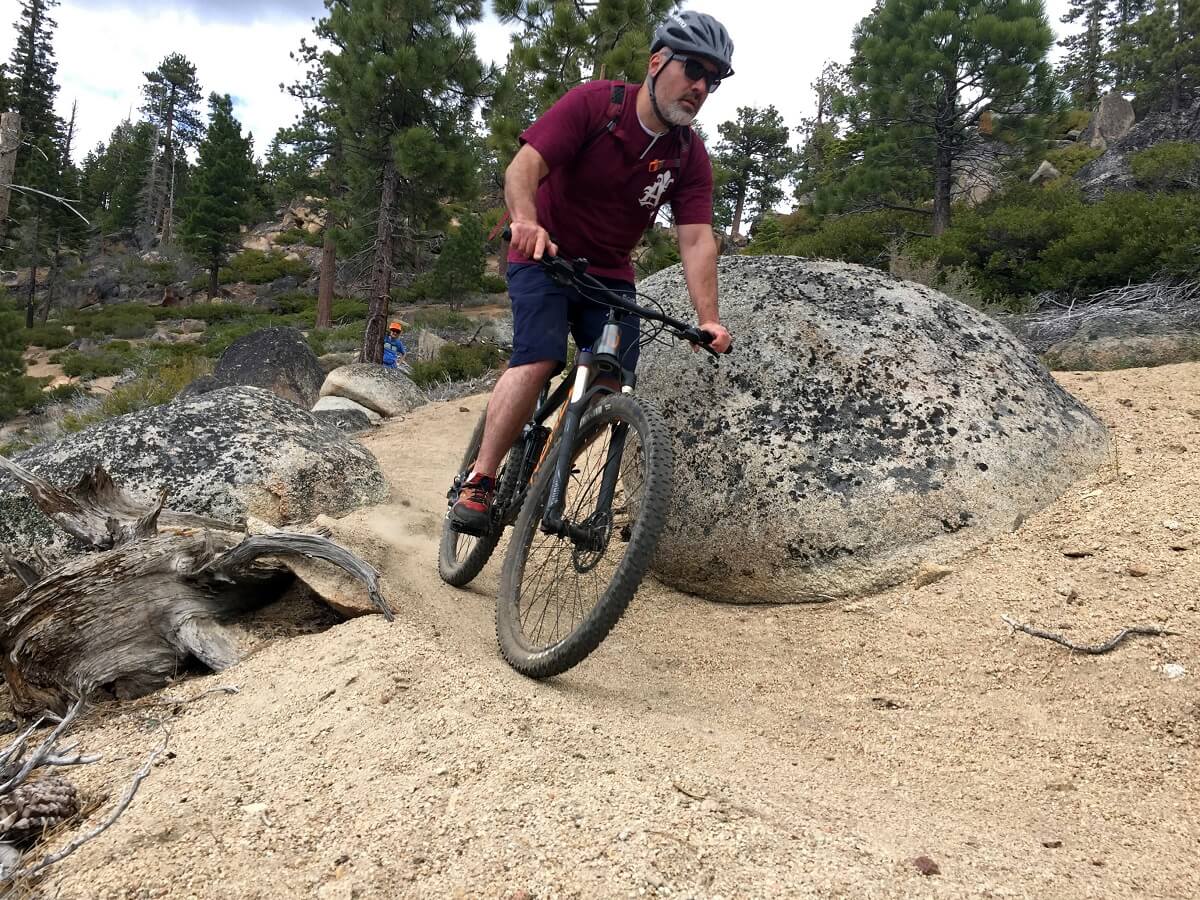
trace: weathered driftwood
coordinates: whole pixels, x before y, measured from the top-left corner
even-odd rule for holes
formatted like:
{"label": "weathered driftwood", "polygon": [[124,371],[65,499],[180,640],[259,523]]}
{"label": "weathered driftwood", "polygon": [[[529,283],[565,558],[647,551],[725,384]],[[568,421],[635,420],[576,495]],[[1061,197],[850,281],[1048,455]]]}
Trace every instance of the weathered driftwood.
{"label": "weathered driftwood", "polygon": [[218,672],[239,661],[235,641],[223,622],[275,595],[271,587],[290,575],[285,557],[297,555],[327,561],[363,581],[375,606],[390,620],[393,614],[380,592],[378,573],[354,554],[319,535],[279,532],[249,537],[229,524],[164,508],[165,494],[150,508],[138,503],[114,484],[99,466],[69,492],[59,489],[1,456],[0,467],[15,476],[38,506],[61,527],[88,546],[105,552],[81,556],[51,570],[34,553],[19,555],[8,548],[2,552],[6,563],[26,585],[25,591],[0,606],[0,669],[8,682],[15,712],[28,716],[47,710],[64,713],[72,697],[85,697],[98,687],[111,690],[120,699],[140,696],[162,687],[191,657]]}

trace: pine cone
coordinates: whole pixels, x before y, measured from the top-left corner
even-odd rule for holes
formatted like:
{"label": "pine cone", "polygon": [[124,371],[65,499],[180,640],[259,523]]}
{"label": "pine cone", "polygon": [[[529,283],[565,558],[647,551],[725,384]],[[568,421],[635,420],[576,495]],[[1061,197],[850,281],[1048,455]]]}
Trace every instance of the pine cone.
{"label": "pine cone", "polygon": [[56,776],[47,776],[37,780],[22,784],[8,795],[0,799],[0,839],[12,842],[19,842],[35,839],[44,833],[76,815],[81,810],[76,788],[66,779]]}

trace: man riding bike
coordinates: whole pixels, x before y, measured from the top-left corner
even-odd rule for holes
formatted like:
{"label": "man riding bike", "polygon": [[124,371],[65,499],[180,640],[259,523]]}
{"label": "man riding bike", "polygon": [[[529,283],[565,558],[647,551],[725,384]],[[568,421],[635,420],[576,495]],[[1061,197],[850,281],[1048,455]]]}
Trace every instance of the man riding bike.
{"label": "man riding bike", "polygon": [[[565,365],[568,328],[581,348],[593,345],[607,320],[607,308],[555,283],[536,262],[547,252],[589,258],[589,273],[617,293],[632,294],[634,275],[630,254],[664,202],[671,203],[685,277],[701,328],[712,336],[711,348],[722,353],[732,341],[718,316],[717,249],[712,230],[712,168],[704,144],[689,128],[709,94],[732,72],[733,44],[725,28],[710,15],[685,10],[672,16],[655,32],[646,80],[640,85],[608,81],[591,82],[572,89],[521,135],[522,146],[505,173],[505,199],[512,218],[507,278],[514,316],[514,352],[490,399],[484,434],[477,458],[450,514],[451,525],[460,532],[479,535],[488,529],[497,468],[532,412],[542,385]],[[638,319],[622,322],[621,363],[632,371],[638,356]]]}

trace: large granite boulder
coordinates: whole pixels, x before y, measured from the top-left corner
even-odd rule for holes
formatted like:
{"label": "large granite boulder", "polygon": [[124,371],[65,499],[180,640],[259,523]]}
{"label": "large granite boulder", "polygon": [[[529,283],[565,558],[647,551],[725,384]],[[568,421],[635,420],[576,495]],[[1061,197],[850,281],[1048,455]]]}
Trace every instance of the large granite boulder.
{"label": "large granite boulder", "polygon": [[329,373],[320,389],[320,397],[335,396],[351,400],[385,417],[403,415],[425,402],[424,396],[408,376],[398,369],[371,363],[353,363],[336,369]]}
{"label": "large granite boulder", "polygon": [[[653,569],[665,583],[714,599],[737,602],[796,602],[859,595],[906,580],[925,562],[945,560],[970,549],[1052,502],[1070,483],[1105,462],[1108,444],[1105,429],[1087,409],[1057,385],[1033,354],[992,319],[923,286],[850,264],[785,257],[738,256],[720,259],[721,312],[735,338],[735,353],[715,363],[706,355],[652,345],[644,351],[638,390],[664,413],[675,437],[675,481],[668,522]],[[679,318],[693,318],[682,272],[677,265],[648,279],[642,288]]]}
{"label": "large granite boulder", "polygon": [[[99,462],[121,486],[148,501],[167,488],[170,508],[242,523],[248,515],[277,526],[305,523],[323,513],[337,517],[357,507],[384,501],[389,492],[376,458],[367,450],[335,430],[318,424],[306,411],[268,391],[253,387],[234,387],[147,409],[103,422],[64,440],[36,447],[13,458],[17,463],[60,486],[71,485]],[[68,538],[40,514],[15,483],[0,474],[0,543],[48,548],[52,553],[71,549]]]}
{"label": "large granite boulder", "polygon": [[264,388],[306,410],[311,408],[319,396],[325,373],[301,332],[293,328],[278,326],[256,331],[233,342],[220,357],[211,375],[188,386],[179,396],[185,398],[231,386],[243,385]]}
{"label": "large granite boulder", "polygon": [[1056,370],[1087,371],[1159,366],[1200,360],[1200,314],[1192,313],[1193,322],[1190,326],[1185,317],[1168,310],[1113,310],[1111,315],[1094,315],[1068,337],[1053,344],[1041,356],[1048,367]]}
{"label": "large granite boulder", "polygon": [[1101,151],[1106,150],[1110,144],[1126,136],[1134,126],[1136,117],[1133,105],[1121,94],[1114,92],[1103,96],[1097,109],[1078,138],[1079,142]]}

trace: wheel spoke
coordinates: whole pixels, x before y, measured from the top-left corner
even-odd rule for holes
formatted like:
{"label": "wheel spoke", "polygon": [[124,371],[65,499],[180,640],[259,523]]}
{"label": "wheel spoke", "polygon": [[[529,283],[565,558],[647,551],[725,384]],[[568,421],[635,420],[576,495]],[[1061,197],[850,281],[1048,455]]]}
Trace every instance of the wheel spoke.
{"label": "wheel spoke", "polygon": [[636,498],[630,495],[641,489],[641,478],[630,478],[631,484],[623,484],[625,470],[640,471],[644,451],[636,428],[627,428],[625,452],[620,463],[622,473],[610,510],[597,510],[606,465],[614,434],[615,423],[603,423],[582,436],[574,451],[564,499],[564,520],[576,526],[587,524],[607,529],[607,545],[600,549],[574,545],[571,540],[534,531],[530,538],[521,572],[517,600],[517,620],[527,640],[537,648],[552,646],[572,634],[602,600],[628,546],[621,530],[635,525]]}

